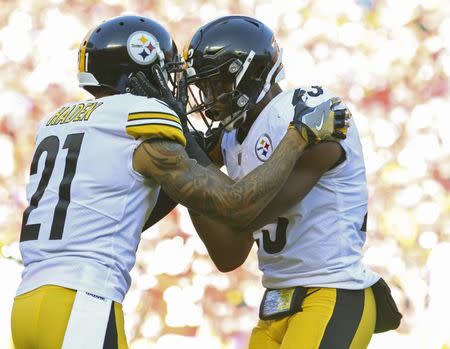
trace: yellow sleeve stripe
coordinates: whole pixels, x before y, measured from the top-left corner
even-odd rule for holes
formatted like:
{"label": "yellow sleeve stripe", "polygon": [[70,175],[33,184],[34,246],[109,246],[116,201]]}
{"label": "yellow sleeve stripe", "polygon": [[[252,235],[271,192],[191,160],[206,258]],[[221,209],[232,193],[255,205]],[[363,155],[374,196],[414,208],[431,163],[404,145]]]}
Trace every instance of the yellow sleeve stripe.
{"label": "yellow sleeve stripe", "polygon": [[167,119],[157,118],[144,118],[146,119],[141,119],[129,121],[127,122],[126,127],[138,126],[157,125],[165,125],[177,128],[182,131],[183,131],[181,124],[179,121],[175,121]]}
{"label": "yellow sleeve stripe", "polygon": [[184,147],[186,144],[186,140],[183,133],[183,129],[179,118],[175,115],[169,113],[145,111],[146,112],[139,112],[129,113],[126,128],[127,133],[136,138],[142,137],[151,138],[163,138],[170,139],[182,144]]}
{"label": "yellow sleeve stripe", "polygon": [[179,118],[175,115],[161,112],[138,112],[134,113],[130,113],[128,116],[128,121],[144,119],[165,119],[174,121],[180,124],[181,125]]}
{"label": "yellow sleeve stripe", "polygon": [[128,124],[126,127],[126,132],[135,138],[143,137],[150,138],[160,138],[173,140],[185,146],[186,144],[186,140],[182,130],[181,126],[174,123],[171,125],[167,119],[165,123],[151,122],[153,123],[142,123]]}

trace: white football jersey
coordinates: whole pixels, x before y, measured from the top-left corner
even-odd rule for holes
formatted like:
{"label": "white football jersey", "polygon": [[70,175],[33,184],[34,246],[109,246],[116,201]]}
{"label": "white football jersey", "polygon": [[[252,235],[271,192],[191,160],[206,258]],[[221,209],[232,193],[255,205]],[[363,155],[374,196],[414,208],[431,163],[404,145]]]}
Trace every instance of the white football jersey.
{"label": "white football jersey", "polygon": [[[365,230],[368,196],[367,192],[364,159],[356,125],[352,120],[345,140],[341,144],[346,154],[346,160],[323,175],[305,198],[288,210],[274,222],[253,233],[258,246],[259,267],[263,274],[263,285],[267,288],[285,288],[299,285],[351,289],[360,289],[372,286],[380,277],[362,264],[362,249],[366,236]],[[267,160],[283,138],[294,115],[293,99],[297,90],[287,90],[275,97],[263,110],[255,121],[243,143],[239,144],[236,139],[236,130],[224,134],[222,142],[222,152],[228,174],[234,179],[240,179]],[[304,87],[307,105],[315,106],[335,95],[317,86]]]}
{"label": "white football jersey", "polygon": [[185,140],[179,120],[174,112],[159,100],[126,94],[122,94],[65,105],[45,118],[39,127],[27,191],[27,197],[30,203],[24,214],[20,245],[23,262],[25,266],[17,294],[22,294],[43,285],[57,285],[73,289],[86,291],[118,302],[122,301],[130,285],[130,272],[135,262],[135,255],[143,225],[150,214],[156,202],[160,186],[136,172],[132,166],[133,152],[144,139],[155,137],[172,139],[184,144]]}

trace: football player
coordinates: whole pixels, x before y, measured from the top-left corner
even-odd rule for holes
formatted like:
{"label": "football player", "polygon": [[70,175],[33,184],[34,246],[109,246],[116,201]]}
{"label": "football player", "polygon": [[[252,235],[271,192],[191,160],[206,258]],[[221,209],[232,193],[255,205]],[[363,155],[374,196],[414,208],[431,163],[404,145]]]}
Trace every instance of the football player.
{"label": "football player", "polygon": [[[122,16],[105,21],[90,31],[81,44],[79,52],[79,84],[96,98],[79,102],[67,103],[43,119],[38,130],[27,190],[29,205],[24,213],[20,239],[20,248],[24,265],[22,280],[18,288],[12,311],[12,331],[16,349],[52,348],[127,348],[121,304],[130,284],[130,271],[135,262],[135,255],[144,223],[154,208],[161,187],[173,199],[202,214],[233,229],[252,221],[279,190],[307,145],[345,132],[347,127],[344,112],[337,113],[335,101],[328,100],[323,103],[323,128],[316,130],[312,119],[318,116],[318,110],[305,107],[291,117],[291,127],[268,162],[237,182],[225,178],[190,159],[184,149],[186,141],[179,115],[163,101],[127,93],[130,73],[144,71],[155,86],[159,86],[158,78],[169,79],[177,52],[175,45],[166,29],[151,19],[139,16]],[[152,68],[162,74],[154,76]]]}
{"label": "football player", "polygon": [[[312,144],[302,153],[281,189],[249,224],[233,228],[213,218],[191,211],[192,220],[218,269],[225,272],[235,269],[245,261],[255,241],[258,247],[259,268],[262,272],[262,284],[266,290],[260,306],[260,320],[252,332],[249,345],[251,349],[362,349],[367,347],[373,333],[398,327],[401,315],[397,311],[387,286],[381,278],[362,263],[362,250],[366,236],[367,204],[368,198],[364,158],[356,125],[352,121],[346,139],[340,142],[328,141]],[[282,53],[271,29],[256,19],[238,15],[221,17],[199,28],[184,51],[184,58],[187,63],[188,82],[198,88],[197,103],[192,110],[203,112],[205,120],[220,122],[220,127],[214,129],[209,126],[206,148],[218,167],[225,165],[227,173],[232,179],[239,181],[253,171],[268,164],[279,148],[288,126],[294,115],[306,106],[317,110],[322,108],[322,103],[337,96],[320,86],[304,86],[283,91],[278,83],[284,76]],[[324,126],[323,112],[317,112],[314,127],[317,131]],[[380,318],[385,314],[382,306],[387,304],[390,322],[387,326]],[[379,301],[375,302],[374,293],[390,301],[392,305]]]}

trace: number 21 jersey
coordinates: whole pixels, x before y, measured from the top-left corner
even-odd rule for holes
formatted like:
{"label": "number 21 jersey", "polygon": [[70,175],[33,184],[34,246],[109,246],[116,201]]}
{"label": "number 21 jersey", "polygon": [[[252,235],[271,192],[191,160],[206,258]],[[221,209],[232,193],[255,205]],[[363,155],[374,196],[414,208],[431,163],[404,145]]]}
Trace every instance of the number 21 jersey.
{"label": "number 21 jersey", "polygon": [[124,94],[76,103],[66,104],[45,118],[39,127],[27,191],[29,206],[24,213],[20,242],[20,248],[25,268],[17,294],[25,293],[43,285],[56,285],[89,292],[121,303],[130,285],[130,271],[133,266],[143,224],[155,205],[160,187],[135,171],[132,166],[133,153],[143,140],[150,137],[166,138],[185,143],[180,123],[175,113],[159,100]]}

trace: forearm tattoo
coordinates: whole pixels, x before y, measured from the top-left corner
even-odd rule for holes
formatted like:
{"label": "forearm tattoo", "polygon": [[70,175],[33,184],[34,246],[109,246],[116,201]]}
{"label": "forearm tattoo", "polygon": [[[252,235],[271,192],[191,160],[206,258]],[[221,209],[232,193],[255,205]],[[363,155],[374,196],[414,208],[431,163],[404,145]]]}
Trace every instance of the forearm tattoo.
{"label": "forearm tattoo", "polygon": [[151,163],[151,175],[164,189],[167,194],[175,200],[196,212],[230,223],[246,224],[252,219],[257,216],[283,185],[301,153],[302,148],[294,136],[287,136],[282,141],[267,162],[257,168],[242,179],[233,184],[228,183],[218,174],[197,164],[194,160],[189,159],[180,145],[173,142],[163,141],[155,141],[144,145],[144,149]]}

